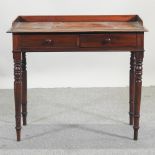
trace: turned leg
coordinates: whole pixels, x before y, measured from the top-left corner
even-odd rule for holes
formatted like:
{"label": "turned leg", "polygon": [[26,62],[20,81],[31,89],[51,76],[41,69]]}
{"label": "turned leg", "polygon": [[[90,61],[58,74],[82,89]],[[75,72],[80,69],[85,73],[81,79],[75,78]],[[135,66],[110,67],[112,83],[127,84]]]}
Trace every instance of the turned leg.
{"label": "turned leg", "polygon": [[15,126],[17,137],[17,141],[20,141],[21,125],[21,112],[22,96],[22,61],[21,52],[17,51],[19,52],[13,51],[14,65],[14,88],[15,104],[15,114],[16,124],[16,128]]}
{"label": "turned leg", "polygon": [[24,51],[22,54],[22,85],[23,83],[22,90],[22,111],[23,121],[23,125],[26,125],[27,123],[26,116],[27,118],[27,77],[26,62],[26,54]]}
{"label": "turned leg", "polygon": [[142,51],[138,51],[140,52],[135,52],[136,64],[135,71],[136,75],[135,82],[135,96],[134,111],[134,127],[133,125],[134,131],[134,140],[137,140],[138,138],[139,121],[140,115],[140,109],[141,99],[141,95],[142,79],[142,67],[144,52]]}
{"label": "turned leg", "polygon": [[130,63],[130,75],[129,90],[129,124],[132,125],[133,125],[134,113],[134,105],[135,91],[135,67],[136,63],[135,58],[135,53],[133,52],[131,52]]}

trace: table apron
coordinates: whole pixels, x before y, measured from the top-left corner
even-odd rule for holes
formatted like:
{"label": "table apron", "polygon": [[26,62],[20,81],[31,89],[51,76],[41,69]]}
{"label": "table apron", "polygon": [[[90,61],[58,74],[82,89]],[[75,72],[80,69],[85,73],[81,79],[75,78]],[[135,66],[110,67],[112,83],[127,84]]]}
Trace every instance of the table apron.
{"label": "table apron", "polygon": [[92,34],[41,34],[14,34],[13,37],[14,45],[13,49],[16,51],[37,52],[71,52],[76,51],[74,52],[88,51],[92,52],[95,51],[103,52],[108,51],[106,52],[113,51],[143,51],[144,49],[143,43],[144,33],[120,33],[116,32],[118,33],[102,33],[96,34],[98,33]]}

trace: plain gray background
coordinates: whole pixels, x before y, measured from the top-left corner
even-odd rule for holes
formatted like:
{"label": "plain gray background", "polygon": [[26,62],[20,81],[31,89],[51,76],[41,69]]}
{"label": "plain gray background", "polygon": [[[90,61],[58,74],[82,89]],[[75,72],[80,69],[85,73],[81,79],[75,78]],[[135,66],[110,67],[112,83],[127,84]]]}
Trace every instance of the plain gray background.
{"label": "plain gray background", "polygon": [[[155,23],[153,19],[155,11],[155,4],[154,0],[135,0],[94,0],[86,1],[80,0],[77,1],[73,0],[36,0],[38,1],[27,0],[23,1],[19,0],[1,0],[0,3],[0,88],[13,88],[13,71],[12,48],[12,39],[11,34],[6,34],[6,32],[10,27],[13,20],[19,15],[69,15],[84,14],[88,15],[93,14],[139,14],[144,21],[144,25],[149,29],[149,33],[145,33],[145,53],[144,66],[143,85],[146,86],[155,85],[155,74],[154,69],[155,63],[154,59],[155,53],[154,34],[155,36]],[[129,53],[59,53],[39,53],[35,54],[28,53],[27,55],[28,67],[28,88],[44,87],[42,88],[51,87],[104,87],[108,86],[112,87],[119,86],[128,86],[129,68]]]}

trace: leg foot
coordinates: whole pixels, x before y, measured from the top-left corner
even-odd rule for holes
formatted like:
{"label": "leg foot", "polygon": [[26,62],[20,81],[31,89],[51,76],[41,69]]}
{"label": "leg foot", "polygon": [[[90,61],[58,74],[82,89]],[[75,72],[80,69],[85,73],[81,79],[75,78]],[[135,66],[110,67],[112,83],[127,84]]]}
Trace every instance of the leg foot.
{"label": "leg foot", "polygon": [[138,129],[134,129],[134,140],[138,140]]}
{"label": "leg foot", "polygon": [[17,141],[20,141],[21,139],[21,129],[16,129]]}

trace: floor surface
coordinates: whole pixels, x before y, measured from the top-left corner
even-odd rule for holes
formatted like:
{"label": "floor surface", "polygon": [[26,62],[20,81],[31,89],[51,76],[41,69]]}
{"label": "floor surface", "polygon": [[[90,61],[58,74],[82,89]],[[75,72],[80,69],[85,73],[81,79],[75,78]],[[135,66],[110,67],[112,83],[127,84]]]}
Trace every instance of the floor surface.
{"label": "floor surface", "polygon": [[0,90],[0,154],[10,155],[11,154],[16,155],[20,154],[27,155],[35,154],[40,155],[44,154],[55,155],[98,155],[107,154],[140,155],[146,154],[151,155],[155,155],[155,111],[154,113],[155,105],[155,87],[144,87],[142,93],[141,116],[139,135],[139,141],[133,141],[133,127],[128,124],[129,117],[128,114],[129,105],[128,100],[128,87],[124,88],[62,88],[40,89],[28,89],[28,125],[22,127],[22,139],[20,142],[16,142],[14,113],[14,105],[13,90]]}

